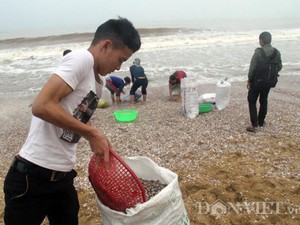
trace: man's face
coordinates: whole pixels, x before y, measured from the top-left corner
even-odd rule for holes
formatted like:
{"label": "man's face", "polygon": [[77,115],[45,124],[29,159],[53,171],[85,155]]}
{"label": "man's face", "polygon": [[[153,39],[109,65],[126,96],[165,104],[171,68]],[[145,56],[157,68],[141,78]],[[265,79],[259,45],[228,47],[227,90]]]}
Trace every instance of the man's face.
{"label": "man's face", "polygon": [[104,47],[104,48],[102,53],[97,62],[98,62],[98,66],[99,70],[98,73],[103,76],[112,73],[116,70],[120,70],[122,63],[128,60],[128,58],[134,53],[126,46],[122,48],[114,48],[111,43]]}

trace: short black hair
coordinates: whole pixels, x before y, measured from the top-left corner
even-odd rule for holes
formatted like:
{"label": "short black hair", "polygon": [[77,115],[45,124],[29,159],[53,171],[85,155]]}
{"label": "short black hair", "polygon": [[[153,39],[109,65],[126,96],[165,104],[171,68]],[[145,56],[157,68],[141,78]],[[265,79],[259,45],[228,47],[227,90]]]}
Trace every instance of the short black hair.
{"label": "short black hair", "polygon": [[131,80],[127,75],[124,79],[124,80],[127,85],[131,83]]}
{"label": "short black hair", "polygon": [[260,38],[262,40],[264,44],[270,44],[272,40],[272,35],[268,32],[264,31],[266,32],[262,32],[259,36],[259,40]]}
{"label": "short black hair", "polygon": [[73,51],[69,49],[67,49],[63,51],[63,56],[67,55],[69,53]]}
{"label": "short black hair", "polygon": [[111,19],[107,21],[98,27],[95,33],[92,43],[92,45],[96,45],[99,41],[106,39],[110,39],[113,43],[113,47],[117,48],[121,48],[125,46],[127,46],[132,52],[136,52],[140,49],[141,43],[140,37],[138,32],[134,27],[130,21],[125,18],[120,17],[117,19]]}
{"label": "short black hair", "polygon": [[176,80],[177,76],[177,72],[173,73],[171,76],[170,74],[169,80],[173,80],[172,81]]}

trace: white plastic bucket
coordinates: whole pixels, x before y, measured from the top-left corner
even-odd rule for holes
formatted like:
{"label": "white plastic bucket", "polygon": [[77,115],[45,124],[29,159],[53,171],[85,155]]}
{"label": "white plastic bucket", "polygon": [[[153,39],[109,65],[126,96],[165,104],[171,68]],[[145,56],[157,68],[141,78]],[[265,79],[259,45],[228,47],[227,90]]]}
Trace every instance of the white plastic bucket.
{"label": "white plastic bucket", "polygon": [[229,105],[230,99],[231,83],[227,81],[227,78],[223,80],[218,81],[216,85],[216,106],[218,110],[221,110],[225,108]]}

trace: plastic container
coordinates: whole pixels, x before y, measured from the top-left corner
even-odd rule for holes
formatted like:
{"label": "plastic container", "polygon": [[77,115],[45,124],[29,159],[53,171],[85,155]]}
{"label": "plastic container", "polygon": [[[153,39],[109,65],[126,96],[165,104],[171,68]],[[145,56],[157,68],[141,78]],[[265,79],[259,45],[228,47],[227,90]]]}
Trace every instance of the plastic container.
{"label": "plastic container", "polygon": [[97,161],[96,155],[93,155],[90,161],[89,166],[89,179],[92,186],[97,195],[98,199],[105,205],[110,208],[117,211],[126,212],[126,209],[134,207],[137,203],[143,203],[147,201],[146,191],[143,185],[139,179],[133,171],[124,160],[119,157],[113,150],[110,150],[109,159],[109,169],[106,169],[104,165],[104,159],[100,157],[100,162]]}
{"label": "plastic container", "polygon": [[201,94],[203,95],[199,96],[198,101],[199,104],[204,104],[206,103],[215,104],[216,94],[214,93],[207,93],[205,94]]}
{"label": "plastic container", "polygon": [[212,104],[207,103],[205,104],[199,104],[199,113],[206,113],[212,111]]}
{"label": "plastic container", "polygon": [[138,111],[136,110],[118,110],[120,111],[116,111],[115,110],[114,115],[117,121],[122,122],[131,122],[135,120],[138,113]]}
{"label": "plastic container", "polygon": [[231,84],[226,77],[224,80],[220,80],[216,85],[216,106],[218,110],[221,110],[225,108],[229,105],[230,99]]}

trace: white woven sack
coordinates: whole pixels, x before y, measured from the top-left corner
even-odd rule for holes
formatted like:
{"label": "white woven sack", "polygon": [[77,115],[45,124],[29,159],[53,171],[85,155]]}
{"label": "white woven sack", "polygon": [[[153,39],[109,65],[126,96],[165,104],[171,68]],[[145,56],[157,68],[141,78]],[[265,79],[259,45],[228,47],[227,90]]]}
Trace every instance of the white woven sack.
{"label": "white woven sack", "polygon": [[133,208],[127,209],[126,214],[122,212],[116,211],[109,208],[104,205],[96,198],[97,203],[101,213],[102,220],[104,225],[177,225],[189,225],[190,223],[184,204],[178,182],[178,176],[173,172],[165,168],[159,166],[149,158],[145,157],[123,157],[124,160],[136,174],[140,178],[148,180],[158,180],[164,183],[168,183],[168,185],[156,195],[143,204],[139,204]]}

